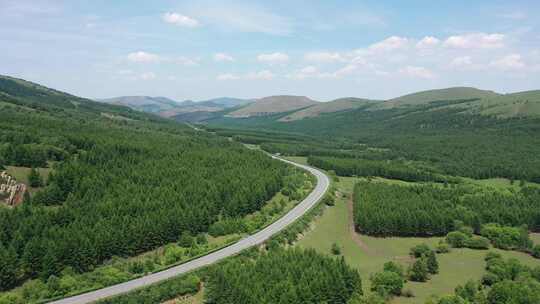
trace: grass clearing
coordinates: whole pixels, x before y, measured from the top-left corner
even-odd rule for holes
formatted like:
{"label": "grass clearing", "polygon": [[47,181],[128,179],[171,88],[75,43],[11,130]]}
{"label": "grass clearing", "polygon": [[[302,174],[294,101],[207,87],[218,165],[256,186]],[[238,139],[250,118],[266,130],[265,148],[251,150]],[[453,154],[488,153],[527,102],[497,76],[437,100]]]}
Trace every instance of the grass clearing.
{"label": "grass clearing", "polygon": [[[6,172],[10,175],[14,177],[18,182],[20,182],[24,183],[28,185],[28,176],[30,172],[31,168],[26,167],[6,166]],[[44,182],[46,183],[49,175],[52,169],[50,168],[36,168],[42,177]]]}
{"label": "grass clearing", "polygon": [[[335,183],[336,187],[344,196],[336,200],[336,205],[326,209],[323,215],[314,222],[313,228],[309,231],[298,241],[297,245],[304,248],[312,248],[322,253],[331,254],[331,245],[336,242],[341,248],[341,252],[347,262],[359,270],[363,280],[364,291],[369,291],[369,278],[372,273],[382,270],[384,263],[392,260],[407,266],[410,261],[409,254],[409,249],[417,244],[425,243],[433,247],[440,241],[441,237],[423,238],[409,238],[401,237],[379,238],[356,234],[354,238],[351,233],[348,200],[351,196],[354,185],[360,178],[344,177],[339,177],[339,181]],[[484,273],[485,264],[484,260],[487,250],[453,249],[450,253],[437,255],[440,266],[440,273],[432,277],[430,281],[424,283],[408,282],[404,288],[412,291],[415,297],[411,298],[398,297],[391,302],[397,304],[422,303],[432,294],[442,295],[453,293],[454,288],[470,279],[480,279]],[[506,258],[512,257],[529,266],[540,266],[540,260],[519,252],[490,249],[499,253]],[[532,234],[532,238],[536,243],[540,243],[540,234]],[[362,246],[358,245],[357,238],[361,240]],[[387,180],[374,178],[383,182]],[[298,158],[288,158],[296,161]],[[391,181],[393,182],[404,183],[400,181]]]}

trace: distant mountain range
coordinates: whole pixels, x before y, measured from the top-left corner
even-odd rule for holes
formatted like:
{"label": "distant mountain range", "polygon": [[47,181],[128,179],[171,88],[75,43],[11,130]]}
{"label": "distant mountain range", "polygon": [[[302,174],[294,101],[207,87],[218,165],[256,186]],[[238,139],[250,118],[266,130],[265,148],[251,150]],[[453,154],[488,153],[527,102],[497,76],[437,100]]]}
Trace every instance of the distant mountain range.
{"label": "distant mountain range", "polygon": [[461,109],[462,113],[488,115],[507,118],[516,117],[540,117],[540,90],[505,94],[468,87],[453,87],[449,88],[418,92],[387,100],[374,100],[351,97],[338,99],[326,102],[319,102],[304,96],[293,96],[289,95],[271,96],[258,99],[242,99],[225,97],[195,102],[190,100],[179,102],[164,97],[130,96],[99,100],[110,104],[123,105],[139,111],[148,112],[180,121],[199,122],[210,122],[218,119],[229,119],[264,118],[284,122],[289,122],[317,117],[323,115],[359,110],[374,111],[409,108],[419,108],[431,109],[435,107],[439,109],[452,108]]}
{"label": "distant mountain range", "polygon": [[185,120],[181,117],[188,116],[194,118],[199,116],[208,118],[210,113],[223,111],[227,109],[233,108],[245,105],[251,102],[252,100],[224,97],[201,101],[195,101],[189,100],[181,101],[177,101],[164,97],[138,96],[123,96],[119,97],[98,100],[98,101],[110,104],[126,106],[138,111],[153,113],[166,118],[173,118],[179,120]]}

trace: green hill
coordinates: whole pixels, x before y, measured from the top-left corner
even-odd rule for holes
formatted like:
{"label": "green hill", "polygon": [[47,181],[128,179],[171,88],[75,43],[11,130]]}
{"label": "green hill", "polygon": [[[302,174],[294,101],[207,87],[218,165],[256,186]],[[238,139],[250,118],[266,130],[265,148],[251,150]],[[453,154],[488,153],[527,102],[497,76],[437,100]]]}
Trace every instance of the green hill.
{"label": "green hill", "polygon": [[280,119],[280,121],[292,121],[307,118],[320,116],[321,114],[338,112],[343,111],[351,110],[363,107],[368,107],[375,104],[379,102],[379,101],[364,99],[350,97],[348,98],[342,98],[327,102],[321,103],[315,105],[295,112]]}
{"label": "green hill", "polygon": [[397,107],[420,105],[436,101],[448,101],[484,98],[492,98],[500,95],[492,91],[481,90],[470,87],[454,87],[450,88],[424,91],[406,95],[392,99],[378,105],[378,108],[385,109]]}
{"label": "green hill", "polygon": [[540,90],[533,91],[528,91],[502,95],[493,97],[483,98],[479,101],[477,110],[482,114],[487,115],[494,115],[500,117],[515,117],[540,116]]}
{"label": "green hill", "polygon": [[[240,144],[205,132],[198,132],[185,125],[120,106],[104,104],[71,95],[18,79],[2,76],[0,80],[0,165],[30,171],[31,166],[50,173],[44,186],[34,189],[21,205],[11,208],[0,202],[0,298],[4,298],[2,292],[20,285],[29,279],[40,278],[44,281],[71,273],[84,273],[92,270],[113,257],[130,257],[176,241],[183,235],[194,236],[206,233],[211,225],[224,218],[240,217],[257,211],[282,188],[290,171],[287,166],[257,151],[248,150]],[[41,287],[32,291],[32,299],[8,300],[9,303],[47,302],[43,298],[62,296],[70,293],[107,285],[129,279],[141,273],[122,270],[122,275],[114,273],[115,279],[103,273],[95,274],[98,281],[91,280],[93,285],[82,285],[43,293]]]}

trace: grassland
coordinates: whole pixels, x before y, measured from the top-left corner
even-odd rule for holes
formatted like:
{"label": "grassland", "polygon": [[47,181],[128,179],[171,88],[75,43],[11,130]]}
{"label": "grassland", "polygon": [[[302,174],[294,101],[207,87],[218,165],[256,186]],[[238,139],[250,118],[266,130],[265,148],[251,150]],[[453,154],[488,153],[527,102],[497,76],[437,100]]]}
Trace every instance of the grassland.
{"label": "grassland", "polygon": [[[6,172],[10,175],[14,177],[18,182],[20,182],[24,183],[28,185],[28,176],[31,169],[26,167],[25,167],[6,166]],[[44,182],[46,182],[48,178],[49,173],[51,172],[51,168],[36,168],[40,174],[43,178]]]}
{"label": "grassland", "polygon": [[[385,262],[392,260],[407,266],[410,262],[409,249],[415,245],[423,243],[433,246],[437,244],[440,238],[403,238],[399,237],[387,238],[376,238],[358,234],[351,230],[349,201],[354,184],[358,179],[346,177],[339,177],[336,187],[343,196],[337,200],[336,206],[328,209],[314,224],[312,229],[304,235],[297,245],[304,248],[313,248],[320,252],[331,254],[330,249],[333,243],[337,243],[341,248],[342,254],[348,263],[359,270],[361,274],[365,291],[369,291],[369,280],[370,274],[381,270]],[[440,266],[440,273],[426,283],[407,282],[404,289],[410,289],[416,297],[410,298],[399,297],[392,300],[393,304],[423,303],[432,294],[442,295],[452,293],[456,286],[465,282],[469,279],[480,279],[484,272],[485,263],[483,259],[487,251],[483,251],[467,249],[454,249],[451,253],[438,255]],[[533,258],[523,253],[491,249],[508,258],[513,257],[528,265],[540,265],[540,261]],[[509,181],[502,180],[479,181],[479,185],[486,184],[503,188],[507,186],[512,186]],[[540,234],[533,234],[532,237],[536,242],[540,242]],[[382,182],[404,182],[387,180],[377,178]],[[303,160],[300,158],[293,158],[297,161]]]}

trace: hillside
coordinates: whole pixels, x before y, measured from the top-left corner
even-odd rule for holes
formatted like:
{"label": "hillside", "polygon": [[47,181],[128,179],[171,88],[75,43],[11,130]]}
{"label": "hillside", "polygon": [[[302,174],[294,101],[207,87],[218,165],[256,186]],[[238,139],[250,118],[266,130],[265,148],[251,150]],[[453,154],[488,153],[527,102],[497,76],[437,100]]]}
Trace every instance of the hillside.
{"label": "hillside", "polygon": [[163,97],[137,96],[122,96],[113,98],[98,100],[101,102],[111,104],[126,106],[139,111],[153,113],[158,113],[170,110],[175,108],[179,106],[179,103],[173,100]]}
{"label": "hillside", "polygon": [[506,94],[498,96],[481,99],[477,104],[477,109],[479,113],[486,115],[494,115],[500,117],[522,117],[533,116],[540,117],[540,90],[534,90],[536,91],[517,92],[519,93]]}
{"label": "hillside", "polygon": [[272,115],[272,114],[288,112],[312,106],[319,103],[304,96],[290,96],[282,95],[280,96],[273,96],[261,98],[250,104],[242,108],[232,112],[227,115],[228,117],[241,118],[264,116]]}
{"label": "hillside", "polygon": [[[194,120],[190,117],[212,117],[212,112],[218,112],[227,109],[244,105],[252,101],[249,100],[225,97],[218,98],[201,101],[197,101],[187,100],[180,102],[164,97],[134,96],[122,96],[113,98],[98,100],[101,102],[110,104],[126,106],[138,111],[153,113],[163,117],[170,118],[181,121],[197,121],[197,119]],[[187,116],[187,120],[182,118]]]}
{"label": "hillside", "polygon": [[52,89],[27,81],[7,76],[0,75],[0,106],[14,106],[40,111],[62,111],[78,115],[105,116],[109,118],[122,119],[152,120],[156,120],[156,118],[123,106],[113,105],[106,104],[75,96]]}
{"label": "hillside", "polygon": [[330,113],[349,110],[355,109],[363,107],[368,107],[374,104],[379,102],[379,101],[364,99],[349,97],[351,98],[342,98],[327,102],[321,103],[315,105],[295,112],[278,120],[281,121],[292,121],[307,118],[320,116],[322,114],[326,113]]}
{"label": "hillside", "polygon": [[481,90],[470,87],[454,87],[450,88],[424,91],[406,95],[392,99],[378,105],[378,108],[385,109],[398,107],[420,105],[435,101],[447,101],[482,98],[492,98],[500,95],[491,91]]}
{"label": "hillside", "polygon": [[[196,236],[204,237],[210,226],[224,218],[245,216],[261,209],[263,205],[285,186],[285,178],[290,176],[287,185],[295,179],[286,165],[271,159],[262,153],[246,149],[240,144],[203,132],[198,132],[182,124],[121,106],[105,104],[74,96],[18,79],[1,76],[0,81],[0,166],[29,171],[31,167],[50,172],[46,184],[38,187],[17,207],[0,206],[0,296],[4,300],[2,291],[10,290],[33,278],[50,282],[60,277],[68,277],[92,271],[114,256],[129,257],[178,241],[183,236],[190,240]],[[47,287],[37,286],[32,300],[8,301],[8,303],[27,303],[98,287],[127,280],[141,273],[130,268],[121,270],[122,274],[113,279],[105,273],[92,274],[96,279],[91,283],[77,282],[62,290],[44,291]],[[40,280],[34,280],[28,284],[42,284]]]}

